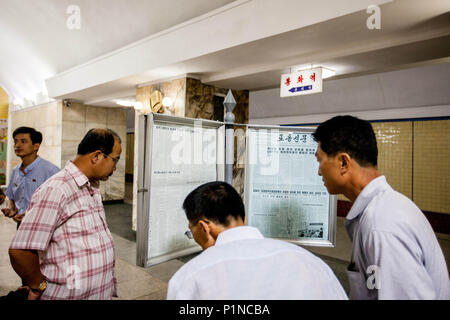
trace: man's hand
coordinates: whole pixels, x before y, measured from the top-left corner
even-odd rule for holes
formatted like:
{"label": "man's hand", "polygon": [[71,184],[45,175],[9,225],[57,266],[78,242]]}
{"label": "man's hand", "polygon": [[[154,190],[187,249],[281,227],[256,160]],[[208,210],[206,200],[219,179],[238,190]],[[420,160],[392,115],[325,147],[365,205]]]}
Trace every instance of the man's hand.
{"label": "man's hand", "polygon": [[27,293],[27,300],[39,300],[42,293],[36,293],[28,286],[21,286],[23,287],[19,287],[16,291],[26,291]]}
{"label": "man's hand", "polygon": [[15,216],[17,214],[18,210],[17,208],[5,208],[1,209],[1,210],[5,216],[11,218]]}
{"label": "man's hand", "polygon": [[18,223],[22,221],[25,215],[25,213],[23,214],[17,214],[12,217],[13,220]]}
{"label": "man's hand", "polygon": [[28,295],[28,300],[39,300],[42,294],[42,292],[40,292],[36,293],[35,291],[31,290],[32,289],[28,287],[29,290]]}

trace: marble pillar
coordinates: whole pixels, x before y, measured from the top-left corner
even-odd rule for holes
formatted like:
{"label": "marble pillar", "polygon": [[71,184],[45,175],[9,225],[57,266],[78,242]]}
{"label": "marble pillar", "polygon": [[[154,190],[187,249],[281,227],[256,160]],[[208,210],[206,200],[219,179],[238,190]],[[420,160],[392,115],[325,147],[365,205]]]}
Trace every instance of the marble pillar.
{"label": "marble pillar", "polygon": [[[156,90],[160,91],[163,97],[171,97],[174,102],[175,113],[170,113],[164,109],[162,113],[175,115],[179,117],[200,118],[210,120],[214,120],[214,98],[216,94],[223,97],[227,94],[228,89],[224,88],[219,88],[209,85],[204,84],[199,80],[187,77],[141,87],[136,90],[136,101],[141,102],[145,110],[150,110],[152,93]],[[245,153],[245,126],[236,126],[235,131],[236,138],[235,143],[235,164],[233,170],[233,185],[243,197],[244,191]],[[136,111],[135,126],[134,163],[133,200],[132,228],[136,231],[137,217],[137,176],[140,151],[138,147],[139,135],[139,113]],[[239,91],[232,90],[233,94],[236,100],[237,104],[233,112],[235,115],[235,123],[247,124],[249,117],[249,93],[247,90]]]}
{"label": "marble pillar", "polygon": [[[174,111],[173,113],[168,110],[163,110],[159,113],[169,114],[180,117],[184,117],[185,115],[186,84],[186,78],[182,78],[160,83],[154,84],[137,88],[136,95],[136,101],[142,102],[145,110],[150,110],[150,106],[151,96],[153,92],[157,90],[161,92],[163,98],[168,97],[172,98]],[[137,131],[135,128],[135,132]]]}
{"label": "marble pillar", "polygon": [[[228,89],[220,88],[204,84],[199,80],[190,78],[186,78],[186,107],[185,117],[214,120],[214,104],[213,99],[216,94],[223,96],[227,95]],[[233,185],[242,197],[244,197],[245,163],[245,126],[235,126],[235,141],[234,145],[235,161],[233,168]],[[236,101],[236,105],[233,111],[236,124],[248,124],[249,114],[249,90],[231,90]]]}
{"label": "marble pillar", "polygon": [[[185,117],[186,86],[186,78],[181,78],[164,82],[143,86],[136,89],[136,101],[143,103],[143,109],[148,111],[151,110],[151,99],[152,95],[156,90],[160,92],[162,97],[170,97],[173,102],[172,106],[174,111],[172,112],[166,109],[162,109],[160,113],[177,116],[178,117]],[[139,120],[140,112],[135,112],[134,152],[133,184],[133,192],[132,201],[133,205],[132,216],[132,229],[136,231],[137,229],[137,193],[138,185],[137,172],[139,172],[138,164],[140,155],[139,145],[138,141],[142,138],[139,135]]]}

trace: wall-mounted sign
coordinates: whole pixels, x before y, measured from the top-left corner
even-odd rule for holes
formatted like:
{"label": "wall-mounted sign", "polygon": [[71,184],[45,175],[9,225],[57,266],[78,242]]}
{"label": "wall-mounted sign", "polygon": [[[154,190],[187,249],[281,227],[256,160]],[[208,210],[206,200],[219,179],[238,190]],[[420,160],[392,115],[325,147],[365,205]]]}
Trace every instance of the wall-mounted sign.
{"label": "wall-mounted sign", "polygon": [[284,74],[281,76],[280,93],[280,97],[287,97],[300,95],[311,94],[315,93],[322,92],[322,67],[299,71],[292,73],[288,74]]}

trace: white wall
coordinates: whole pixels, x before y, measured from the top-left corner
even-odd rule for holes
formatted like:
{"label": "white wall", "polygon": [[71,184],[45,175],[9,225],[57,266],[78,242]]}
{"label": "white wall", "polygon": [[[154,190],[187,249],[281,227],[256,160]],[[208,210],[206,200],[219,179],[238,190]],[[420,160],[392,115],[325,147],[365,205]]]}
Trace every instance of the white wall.
{"label": "white wall", "polygon": [[280,124],[313,123],[321,122],[337,114],[351,114],[372,120],[379,119],[450,116],[450,63],[445,63],[395,71],[334,80],[325,80],[323,93],[285,98],[279,96],[280,88],[250,92],[249,111],[250,123],[259,124]]}

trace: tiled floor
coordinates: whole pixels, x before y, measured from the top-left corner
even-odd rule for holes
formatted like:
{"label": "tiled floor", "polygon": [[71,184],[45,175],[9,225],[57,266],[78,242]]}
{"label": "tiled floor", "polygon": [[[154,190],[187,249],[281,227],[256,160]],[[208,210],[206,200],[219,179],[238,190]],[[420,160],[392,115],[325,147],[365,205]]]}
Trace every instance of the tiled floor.
{"label": "tiled floor", "polygon": [[[118,299],[129,300],[158,300],[165,299],[167,291],[167,284],[171,276],[191,257],[183,257],[179,259],[174,259],[146,269],[135,266],[136,256],[136,245],[131,228],[129,206],[120,204],[106,206],[108,223],[113,234],[116,251],[116,269],[118,284]],[[344,223],[345,218],[338,218],[337,225],[336,248],[321,248],[305,247],[323,259],[333,270],[345,289],[348,290],[347,278],[345,272],[346,263],[351,252],[351,244],[345,230]],[[4,295],[20,286],[20,278],[16,275],[9,262],[8,249],[11,240],[16,230],[16,223],[0,214],[0,295]],[[450,236],[438,234],[438,238],[449,266],[450,255]]]}

